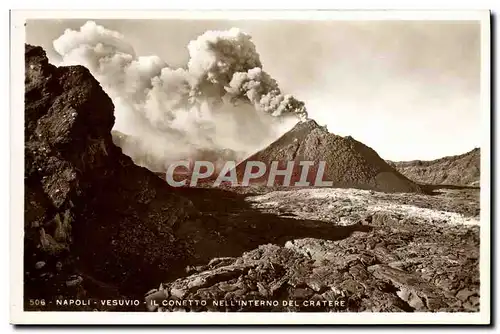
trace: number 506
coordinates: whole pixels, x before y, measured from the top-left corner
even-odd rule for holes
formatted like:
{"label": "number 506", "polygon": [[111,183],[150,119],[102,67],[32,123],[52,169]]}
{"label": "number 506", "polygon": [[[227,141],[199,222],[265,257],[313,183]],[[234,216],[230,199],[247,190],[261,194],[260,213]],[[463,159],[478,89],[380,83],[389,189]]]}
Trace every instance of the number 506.
{"label": "number 506", "polygon": [[32,306],[45,306],[46,304],[44,299],[30,299],[29,303],[31,307]]}

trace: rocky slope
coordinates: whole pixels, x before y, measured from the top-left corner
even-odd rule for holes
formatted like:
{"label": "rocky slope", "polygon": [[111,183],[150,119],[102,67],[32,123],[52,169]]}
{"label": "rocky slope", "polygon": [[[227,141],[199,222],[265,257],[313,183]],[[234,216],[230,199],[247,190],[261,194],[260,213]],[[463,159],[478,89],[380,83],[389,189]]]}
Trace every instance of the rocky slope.
{"label": "rocky slope", "polygon": [[[112,102],[86,68],[81,66],[57,67],[49,64],[44,51],[39,47],[25,45],[25,237],[24,246],[25,298],[42,298],[53,300],[55,296],[84,297],[121,296],[125,290],[127,294],[142,293],[145,287],[155,284],[157,275],[170,275],[189,255],[193,234],[184,239],[176,234],[181,226],[185,228],[194,222],[198,213],[189,200],[173,194],[163,181],[144,168],[136,166],[112,141],[110,132],[114,122]],[[196,227],[189,232],[196,233]]]}
{"label": "rocky slope", "polygon": [[443,157],[439,159],[428,161],[415,160],[411,161],[395,162],[388,162],[401,173],[410,179],[416,182],[426,184],[430,184],[464,186],[479,186],[480,180],[480,149],[476,148],[471,151],[460,155]]}
{"label": "rocky slope", "polygon": [[[292,129],[266,148],[253,155],[237,166],[238,175],[242,175],[249,161],[263,161],[269,167],[273,161],[280,161],[279,168],[284,169],[288,161],[295,161],[298,168],[298,161],[312,161],[316,163],[310,169],[308,180],[313,185],[318,171],[319,161],[324,161],[326,166],[323,181],[333,181],[333,187],[353,188],[377,190],[387,192],[421,192],[420,187],[402,175],[389,165],[372,149],[350,137],[343,137],[332,134],[312,120],[299,123]],[[300,179],[300,169],[295,167],[292,179],[292,185]],[[267,181],[268,172],[260,179],[255,184],[262,180]],[[278,185],[283,182],[283,177],[275,179]]]}
{"label": "rocky slope", "polygon": [[[479,197],[477,191],[445,190],[433,196],[414,194],[390,194],[351,189],[328,189],[324,188],[293,191],[278,191],[246,197],[247,207],[237,203],[227,205],[227,216],[217,229],[223,235],[227,235],[228,226],[235,226],[240,221],[240,229],[245,229],[247,240],[260,236],[259,246],[238,256],[232,256],[226,252],[206,263],[189,269],[190,276],[166,282],[148,293],[145,299],[150,311],[287,311],[370,312],[479,311]],[[218,199],[214,196],[204,205],[198,205],[203,212],[214,212]],[[244,239],[242,234],[241,245],[252,246]],[[273,226],[267,228],[270,219]]]}

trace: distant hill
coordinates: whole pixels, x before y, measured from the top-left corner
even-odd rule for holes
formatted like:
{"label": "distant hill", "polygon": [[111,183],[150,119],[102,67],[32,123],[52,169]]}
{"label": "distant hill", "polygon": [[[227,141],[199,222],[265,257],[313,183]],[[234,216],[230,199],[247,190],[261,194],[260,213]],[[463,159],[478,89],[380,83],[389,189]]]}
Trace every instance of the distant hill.
{"label": "distant hill", "polygon": [[387,161],[401,173],[412,180],[419,183],[430,184],[468,186],[479,186],[480,180],[480,149],[476,148],[462,155],[449,156],[434,160],[428,161],[417,160],[409,161],[397,162]]}

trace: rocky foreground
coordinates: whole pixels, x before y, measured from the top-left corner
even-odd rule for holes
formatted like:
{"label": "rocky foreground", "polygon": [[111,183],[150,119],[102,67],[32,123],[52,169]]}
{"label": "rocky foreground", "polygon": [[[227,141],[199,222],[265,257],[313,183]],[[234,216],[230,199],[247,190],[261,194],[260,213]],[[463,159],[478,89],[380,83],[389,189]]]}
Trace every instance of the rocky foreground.
{"label": "rocky foreground", "polygon": [[[266,234],[270,243],[264,243],[240,256],[215,258],[203,265],[188,268],[190,276],[162,284],[159,289],[151,290],[146,298],[149,310],[172,311],[369,311],[375,312],[384,311],[479,311],[479,192],[472,190],[441,190],[432,196],[413,194],[388,194],[352,189],[305,189],[292,191],[277,191],[244,198],[249,206],[245,209],[238,205],[236,210],[227,210],[223,215],[219,210],[218,219],[226,221],[218,229],[222,238],[230,235],[229,227],[252,231],[245,236],[249,239]],[[278,219],[289,226],[288,230],[277,224],[275,230],[267,225]],[[215,215],[216,206],[205,203],[204,213]],[[233,237],[228,243],[246,242]],[[201,306],[200,301],[209,301]]]}
{"label": "rocky foreground", "polygon": [[[320,129],[314,129],[312,138],[326,144],[343,143],[344,152],[356,152],[361,179],[350,179],[360,187],[361,180],[372,186],[395,179],[412,193],[385,193],[368,190],[340,189],[302,189],[274,190],[256,188],[171,188],[155,174],[138,166],[113,143],[111,132],[114,122],[112,102],[86,68],[80,66],[56,67],[49,64],[42,48],[27,45],[25,49],[25,114],[24,293],[26,310],[132,311],[161,310],[195,311],[199,310],[238,311],[477,311],[479,307],[479,195],[477,189],[435,189],[429,194],[385,165],[370,151],[351,140],[330,137]],[[57,301],[74,299],[94,301],[84,306],[59,305]],[[105,300],[141,301],[125,307],[101,302]],[[337,176],[350,172],[346,160],[342,160]],[[296,146],[291,146],[282,151],[273,146],[272,153],[287,153]],[[185,305],[196,300],[205,301],[205,305]],[[30,304],[32,300],[44,300],[44,304]]]}

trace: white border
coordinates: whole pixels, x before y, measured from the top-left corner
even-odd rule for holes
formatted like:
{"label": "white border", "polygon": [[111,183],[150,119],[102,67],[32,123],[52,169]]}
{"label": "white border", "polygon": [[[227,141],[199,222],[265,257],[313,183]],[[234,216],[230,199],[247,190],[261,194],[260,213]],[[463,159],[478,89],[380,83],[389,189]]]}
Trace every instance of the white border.
{"label": "white border", "polygon": [[[17,324],[403,324],[489,324],[490,318],[490,129],[490,12],[483,10],[453,11],[380,11],[240,11],[103,11],[61,11],[12,11],[11,16],[11,168],[10,267],[11,307],[10,322]],[[481,22],[481,105],[483,133],[481,152],[481,247],[480,251],[481,311],[476,313],[199,313],[95,312],[24,312],[22,302],[23,277],[22,260],[23,230],[24,176],[24,113],[22,112],[24,104],[24,46],[25,36],[24,25],[25,19],[44,19],[70,18],[157,19],[224,19],[323,20],[476,20]]]}
{"label": "white border", "polygon": [[127,10],[101,10],[97,11],[87,10],[76,10],[72,11],[58,10],[54,11],[48,10],[12,11],[12,21],[17,20],[21,22],[26,19],[126,19],[130,20],[137,19],[151,19],[212,20],[216,19],[233,20],[330,20],[350,21],[411,20],[466,20],[489,21],[489,12],[485,10],[434,10],[430,11],[422,10],[369,10],[365,11],[355,10],[249,10],[172,10],[165,11],[157,10]]}

